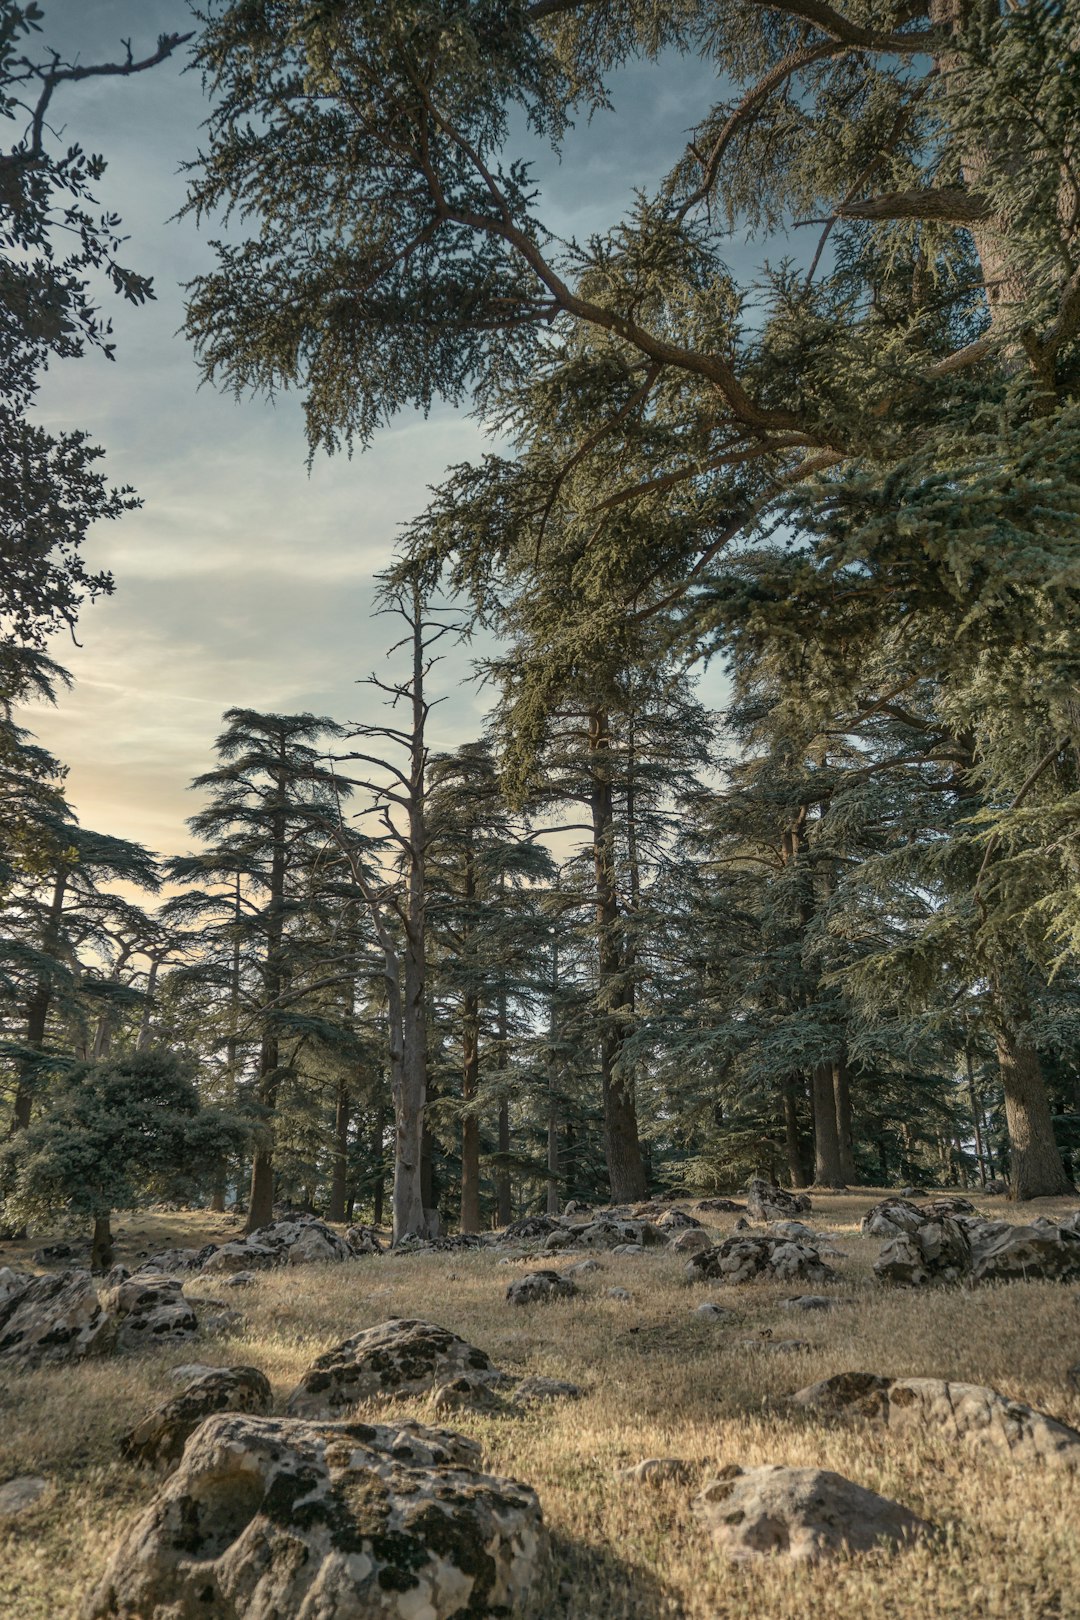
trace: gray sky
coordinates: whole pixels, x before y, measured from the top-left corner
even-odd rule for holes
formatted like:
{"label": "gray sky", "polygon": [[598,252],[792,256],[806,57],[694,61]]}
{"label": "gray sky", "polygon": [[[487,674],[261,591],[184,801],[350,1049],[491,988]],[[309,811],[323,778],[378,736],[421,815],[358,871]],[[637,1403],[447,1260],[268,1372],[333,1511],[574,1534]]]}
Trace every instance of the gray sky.
{"label": "gray sky", "polygon": [[[200,387],[190,346],[178,332],[184,314],[181,283],[211,264],[211,255],[192,220],[169,222],[185,197],[179,163],[195,154],[206,109],[198,77],[171,62],[129,81],[92,81],[66,88],[55,117],[62,136],[108,158],[99,200],[122,215],[129,239],[125,263],[154,278],[157,301],[139,311],[109,297],[118,350],[115,365],[96,355],[55,367],[42,390],[38,415],[48,426],[86,429],[106,449],[109,478],[136,486],[145,507],[92,534],[89,561],[116,574],[116,595],[83,611],[79,648],[57,642],[53,652],[77,680],[56,711],[34,710],[27,721],[70,768],[69,793],[82,823],[174,854],[190,843],[183,819],[197,807],[186,783],[208,765],[222,710],[233,704],[286,713],[312,709],[347,722],[372,702],[354,683],[384,662],[388,622],[369,618],[373,574],[390,560],[399,526],[420,510],[447,465],[478,454],[486,445],[477,422],[450,410],[400,416],[362,456],[317,459],[309,476],[299,398],[238,402]],[[571,134],[561,166],[541,154],[547,218],[567,234],[613,221],[629,204],[634,185],[651,183],[710,99],[712,78],[700,63],[673,62],[665,73],[630,70],[618,81],[615,110]],[[192,27],[185,0],[45,0],[44,43],[85,62],[118,59],[128,36],[137,57],[150,53],[158,33]],[[453,697],[438,710],[437,746],[452,746],[477,734],[489,697],[468,682],[470,653],[455,650],[440,669]],[[718,683],[710,679],[705,701],[717,701]]]}

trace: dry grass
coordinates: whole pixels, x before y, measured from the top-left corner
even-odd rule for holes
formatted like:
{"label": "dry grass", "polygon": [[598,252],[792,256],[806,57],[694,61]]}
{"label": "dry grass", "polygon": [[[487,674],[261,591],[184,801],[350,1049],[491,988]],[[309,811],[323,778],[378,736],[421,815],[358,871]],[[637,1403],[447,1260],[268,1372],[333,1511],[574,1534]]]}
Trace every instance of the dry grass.
{"label": "dry grass", "polygon": [[[601,1258],[603,1269],[583,1278],[581,1299],[515,1310],[503,1302],[504,1285],[519,1269],[497,1265],[497,1254],[386,1256],[337,1267],[304,1267],[270,1275],[228,1301],[245,1312],[239,1332],[177,1350],[24,1374],[5,1371],[0,1389],[0,1480],[29,1471],[51,1477],[51,1492],[10,1528],[0,1558],[0,1614],[7,1620],[58,1620],[74,1614],[125,1520],[152,1494],[153,1479],[118,1460],[116,1439],[136,1418],[173,1392],[166,1368],[192,1359],[259,1365],[282,1401],[314,1355],[352,1332],[394,1316],[429,1317],[481,1345],[505,1369],[568,1378],[586,1387],[583,1401],[550,1404],[520,1417],[461,1417],[456,1426],[482,1441],[491,1470],[535,1485],[554,1539],[555,1560],[543,1614],[568,1620],[758,1620],[1074,1620],[1080,1613],[1080,1480],[957,1451],[933,1436],[913,1442],[858,1429],[827,1428],[769,1410],[766,1399],[842,1370],[942,1376],[991,1385],[1080,1426],[1080,1399],[1065,1377],[1080,1355],[1080,1293],[1067,1286],[1031,1283],[972,1291],[884,1292],[869,1277],[880,1243],[858,1236],[857,1220],[878,1193],[816,1198],[813,1222],[842,1234],[841,1279],[825,1289],[845,1302],[832,1313],[789,1312],[778,1305],[788,1288],[686,1286],[682,1259],[667,1254]],[[624,1486],[614,1480],[615,1467],[659,1454],[692,1461],[703,1481],[720,1462],[827,1466],[911,1506],[942,1528],[941,1540],[897,1554],[865,1556],[815,1570],[732,1566],[718,1559],[688,1509],[696,1485]],[[218,1216],[130,1217],[118,1258],[177,1241],[191,1243],[232,1235]],[[763,1330],[812,1341],[810,1352],[791,1356],[744,1350],[740,1341]],[[691,1307],[707,1297],[735,1307],[743,1321],[722,1326],[695,1318]],[[994,1200],[992,1214],[1016,1220],[1065,1211],[1068,1204],[1006,1209]],[[394,1410],[431,1421],[424,1401]],[[631,1290],[630,1304],[604,1297],[612,1285]],[[716,1233],[729,1233],[734,1217],[714,1217]],[[214,1292],[205,1281],[188,1285],[193,1297]],[[21,1257],[10,1244],[0,1261],[18,1264]]]}

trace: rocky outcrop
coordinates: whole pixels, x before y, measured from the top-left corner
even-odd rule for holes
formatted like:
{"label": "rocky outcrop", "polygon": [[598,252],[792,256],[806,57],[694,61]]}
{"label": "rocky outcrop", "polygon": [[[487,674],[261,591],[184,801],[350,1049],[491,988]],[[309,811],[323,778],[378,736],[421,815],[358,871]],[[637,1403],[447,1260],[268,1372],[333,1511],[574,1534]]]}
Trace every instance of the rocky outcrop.
{"label": "rocky outcrop", "polygon": [[463,1373],[488,1374],[494,1380],[499,1374],[486,1353],[439,1325],[415,1319],[394,1319],[358,1333],[316,1359],[288,1399],[289,1414],[302,1417],[324,1417],[336,1415],[362,1401],[387,1400],[422,1394]]}
{"label": "rocky outcrop", "polygon": [[301,1215],[269,1223],[244,1238],[233,1240],[216,1249],[206,1260],[201,1269],[208,1275],[267,1269],[286,1264],[339,1262],[352,1258],[355,1252],[348,1242],[317,1217]]}
{"label": "rocky outcrop", "polygon": [[958,1215],[940,1217],[903,1232],[886,1244],[873,1269],[880,1282],[903,1286],[918,1286],[937,1281],[954,1282],[967,1279],[974,1283],[1019,1280],[1067,1280],[1080,1275],[1080,1233],[1045,1219],[1023,1227]]}
{"label": "rocky outcrop", "polygon": [[544,1247],[550,1250],[563,1247],[616,1250],[621,1248],[634,1249],[666,1246],[669,1234],[651,1221],[605,1215],[589,1222],[560,1227],[549,1235]]}
{"label": "rocky outcrop", "polygon": [[764,1222],[789,1219],[810,1211],[811,1201],[809,1195],[789,1192],[762,1178],[754,1178],[749,1182],[746,1211],[751,1219]]}
{"label": "rocky outcrop", "polygon": [[515,1279],[507,1286],[505,1298],[509,1304],[524,1305],[577,1296],[578,1290],[573,1280],[554,1270],[537,1270]]}
{"label": "rocky outcrop", "polygon": [[1029,1406],[986,1387],[928,1378],[890,1379],[867,1373],[843,1373],[801,1390],[789,1398],[790,1404],[827,1418],[859,1419],[899,1432],[935,1430],[974,1449],[994,1452],[1024,1464],[1039,1462],[1055,1468],[1074,1470],[1080,1465],[1080,1433]]}
{"label": "rocky outcrop", "polygon": [[726,1197],[715,1197],[699,1201],[698,1208],[704,1212],[718,1212],[744,1214],[746,1210],[746,1206]]}
{"label": "rocky outcrop", "polygon": [[40,1476],[23,1475],[11,1479],[0,1485],[0,1523],[17,1518],[34,1506],[48,1490],[49,1480]]}
{"label": "rocky outcrop", "polygon": [[211,1242],[199,1248],[173,1248],[143,1257],[137,1270],[159,1274],[187,1273],[200,1270],[211,1256],[217,1252],[217,1246]]}
{"label": "rocky outcrop", "polygon": [[89,1271],[73,1270],[35,1277],[0,1267],[0,1358],[32,1364],[72,1360],[110,1352],[117,1343],[117,1320],[102,1307]]}
{"label": "rocky outcrop", "polygon": [[116,1318],[118,1325],[118,1341],[121,1348],[134,1349],[182,1341],[197,1333],[198,1324],[194,1310],[183,1294],[183,1285],[178,1277],[138,1272],[102,1291],[101,1302]]}
{"label": "rocky outcrop", "polygon": [[862,1217],[860,1228],[863,1234],[891,1239],[903,1232],[915,1232],[921,1225],[948,1217],[975,1215],[975,1207],[970,1201],[961,1197],[943,1197],[916,1203],[905,1197],[896,1194],[883,1200],[873,1207]]}
{"label": "rocky outcrop", "polygon": [[264,1374],[254,1367],[239,1366],[205,1371],[187,1383],[181,1394],[156,1409],[121,1438],[120,1452],[130,1460],[146,1465],[169,1464],[178,1461],[189,1438],[206,1418],[217,1412],[268,1413],[271,1405],[271,1387]]}
{"label": "rocky outcrop", "polygon": [[364,1424],[326,1424],[222,1414],[210,1418],[193,1434],[178,1468],[122,1538],[84,1608],[84,1620],[147,1620],[151,1617],[229,1616],[231,1620],[265,1620],[269,1616],[365,1616],[373,1620],[449,1620],[453,1616],[519,1616],[540,1573],[545,1541],[539,1502],[529,1487],[476,1472],[475,1451],[462,1452],[460,1439],[414,1425],[395,1430]]}
{"label": "rocky outcrop", "polygon": [[659,1229],[670,1235],[673,1233],[690,1229],[699,1229],[703,1228],[703,1222],[698,1218],[679,1208],[669,1208],[659,1215],[655,1223]]}
{"label": "rocky outcrop", "polygon": [[843,1552],[870,1551],[884,1544],[903,1544],[931,1531],[932,1527],[906,1507],[827,1470],[769,1465],[745,1470],[734,1465],[706,1486],[693,1502],[694,1512],[710,1531],[716,1548],[726,1557],[740,1561],[768,1557],[811,1563]]}
{"label": "rocky outcrop", "polygon": [[692,1257],[686,1268],[686,1276],[690,1281],[715,1280],[736,1284],[759,1280],[795,1281],[819,1284],[834,1279],[837,1273],[825,1262],[816,1248],[810,1244],[765,1236],[739,1236],[730,1238]]}
{"label": "rocky outcrop", "polygon": [[354,1225],[345,1232],[345,1241],[352,1255],[358,1257],[382,1254],[386,1246],[383,1240],[383,1234],[375,1227],[364,1225]]}

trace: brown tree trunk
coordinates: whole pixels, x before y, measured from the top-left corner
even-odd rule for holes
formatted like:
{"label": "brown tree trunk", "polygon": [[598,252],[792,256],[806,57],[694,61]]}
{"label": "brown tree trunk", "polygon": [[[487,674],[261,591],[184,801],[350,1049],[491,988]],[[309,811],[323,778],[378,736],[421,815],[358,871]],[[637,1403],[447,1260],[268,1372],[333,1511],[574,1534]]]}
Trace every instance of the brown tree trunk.
{"label": "brown tree trunk", "polygon": [[90,1263],[91,1270],[95,1272],[108,1271],[113,1264],[114,1255],[111,1231],[110,1214],[106,1214],[94,1216]]}
{"label": "brown tree trunk", "polygon": [[[35,1053],[43,1050],[53,991],[52,978],[44,972],[37,979],[26,1004],[25,1045]],[[47,956],[55,956],[60,947],[60,930],[69,869],[62,865],[57,870],[51,899],[42,930],[42,951]],[[19,1064],[10,1133],[14,1135],[27,1128],[31,1122],[36,1081],[35,1065],[31,1059]]]}
{"label": "brown tree trunk", "polygon": [[833,1072],[832,1063],[816,1065],[812,1074],[814,1112],[814,1185],[836,1189],[844,1184],[840,1168],[840,1154],[833,1086]]}
{"label": "brown tree trunk", "polygon": [[385,1174],[383,1152],[383,1141],[385,1129],[385,1119],[383,1107],[377,1109],[372,1134],[372,1162],[375,1169],[375,1177],[373,1191],[373,1221],[376,1226],[382,1226],[384,1212],[384,1200]]}
{"label": "brown tree trunk", "polygon": [[614,823],[608,718],[606,712],[597,710],[590,716],[589,737],[592,782],[591,799],[598,965],[598,986],[601,1017],[600,1060],[606,1157],[612,1201],[616,1204],[644,1199],[648,1191],[640,1148],[634,1099],[628,1077],[620,1071],[619,1060],[627,1031],[618,1011],[624,1004],[623,966],[618,933],[618,905],[615,879]]}
{"label": "brown tree trunk", "polygon": [[965,1058],[967,1086],[975,1140],[980,1185],[985,1188],[988,1174],[986,1165],[981,1120],[981,1112],[975,1086],[972,1049],[968,1045],[965,1050]]}
{"label": "brown tree trunk", "polygon": [[1038,1197],[1073,1194],[1075,1189],[1066,1171],[1055,1139],[1052,1116],[1037,1052],[1033,1046],[1018,1039],[1013,1029],[1004,1024],[996,1032],[997,1053],[1004,1095],[1010,1148],[1010,1197],[1019,1201]]}
{"label": "brown tree trunk", "polygon": [[[460,1223],[462,1232],[473,1233],[481,1230],[480,1177],[480,1127],[476,1115],[470,1112],[463,1115],[461,1130],[461,1190]],[[476,1098],[479,1074],[479,1011],[476,995],[466,995],[463,999],[462,1032],[462,1097],[466,1105]]]}

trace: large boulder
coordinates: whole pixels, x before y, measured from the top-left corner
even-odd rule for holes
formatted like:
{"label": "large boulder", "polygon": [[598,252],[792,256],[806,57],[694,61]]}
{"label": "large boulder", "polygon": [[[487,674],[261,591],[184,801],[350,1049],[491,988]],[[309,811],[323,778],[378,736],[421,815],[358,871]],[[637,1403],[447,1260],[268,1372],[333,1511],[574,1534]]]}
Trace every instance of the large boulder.
{"label": "large boulder", "polygon": [[701,1229],[704,1223],[699,1219],[681,1208],[667,1208],[657,1219],[655,1225],[670,1236],[673,1233],[688,1229]]}
{"label": "large boulder", "polygon": [[693,1256],[686,1267],[686,1277],[692,1281],[715,1280],[736,1284],[758,1280],[795,1281],[819,1283],[834,1279],[837,1274],[822,1258],[817,1248],[810,1244],[766,1236],[740,1236],[731,1237]]}
{"label": "large boulder", "polygon": [[900,1196],[890,1196],[874,1206],[861,1218],[861,1231],[865,1235],[891,1239],[904,1232],[913,1233],[927,1220],[923,1208]]}
{"label": "large boulder", "polygon": [[515,1305],[525,1305],[540,1302],[548,1302],[557,1299],[574,1297],[579,1292],[572,1279],[554,1270],[536,1270],[511,1281],[506,1290],[506,1301]]}
{"label": "large boulder", "polygon": [[874,1265],[874,1274],[881,1283],[897,1286],[919,1286],[935,1281],[955,1282],[968,1275],[971,1269],[972,1253],[968,1234],[957,1220],[948,1217],[937,1221],[926,1222],[910,1232],[904,1231],[885,1245]]}
{"label": "large boulder", "polygon": [[1037,1410],[987,1387],[928,1378],[890,1379],[867,1373],[844,1373],[803,1389],[790,1396],[790,1404],[829,1418],[852,1418],[872,1422],[897,1432],[934,1429],[975,1449],[992,1451],[1023,1463],[1042,1462],[1052,1467],[1073,1470],[1080,1466],[1080,1433]]}
{"label": "large boulder", "polygon": [[544,1238],[560,1228],[560,1221],[556,1218],[542,1213],[520,1219],[508,1225],[500,1235],[501,1239],[511,1241],[526,1241]]}
{"label": "large boulder", "polygon": [[1070,1228],[1064,1222],[1059,1226],[1047,1225],[1015,1226],[985,1222],[981,1229],[970,1233],[972,1248],[971,1279],[976,1282],[1020,1280],[1065,1280],[1080,1276],[1080,1230]]}
{"label": "large boulder", "polygon": [[354,1251],[347,1241],[316,1216],[297,1215],[269,1223],[241,1239],[232,1240],[214,1251],[202,1267],[203,1272],[210,1275],[268,1268],[288,1264],[339,1262],[352,1258]]}
{"label": "large boulder", "polygon": [[746,1213],[746,1206],[726,1197],[719,1196],[699,1201],[698,1209],[707,1212],[718,1212],[742,1214]]}
{"label": "large boulder", "polygon": [[345,1241],[352,1255],[359,1256],[377,1255],[383,1253],[386,1245],[378,1228],[361,1224],[352,1226],[345,1232]]}
{"label": "large boulder", "polygon": [[35,1277],[3,1269],[0,1273],[0,1359],[16,1360],[31,1365],[47,1362],[74,1360],[111,1351],[117,1343],[117,1324],[115,1316],[103,1309],[89,1271],[73,1270]]}
{"label": "large boulder", "polygon": [[710,1237],[701,1227],[696,1228],[688,1228],[679,1232],[671,1238],[668,1246],[671,1251],[683,1255],[690,1255],[704,1250],[713,1246]]}
{"label": "large boulder", "polygon": [[493,1380],[499,1375],[486,1353],[448,1330],[432,1323],[413,1319],[394,1319],[358,1333],[317,1358],[289,1397],[288,1413],[302,1417],[334,1416],[362,1401],[389,1400],[425,1393],[462,1373],[488,1373]]}
{"label": "large boulder", "polygon": [[545,1540],[539,1501],[528,1486],[478,1473],[471,1459],[464,1467],[454,1437],[413,1426],[411,1431],[222,1414],[207,1419],[188,1442],[181,1464],[123,1536],[84,1608],[84,1620],[186,1620],[197,1615],[263,1620],[270,1616],[351,1617],[367,1620],[420,1620],[521,1615],[539,1575]]}
{"label": "large boulder", "polygon": [[270,1409],[272,1396],[270,1383],[261,1371],[248,1365],[205,1371],[188,1383],[181,1393],[155,1410],[124,1435],[120,1442],[121,1453],[130,1460],[143,1464],[175,1463],[180,1457],[188,1439],[206,1418],[217,1412],[267,1413]]}
{"label": "large boulder", "polygon": [[749,1184],[747,1198],[747,1213],[752,1220],[767,1221],[789,1219],[810,1211],[811,1201],[809,1195],[789,1192],[762,1178],[753,1178]]}
{"label": "large boulder", "polygon": [[140,1272],[148,1272],[159,1274],[186,1273],[200,1270],[216,1251],[217,1246],[211,1242],[199,1248],[174,1248],[158,1252],[143,1259],[137,1269]]}
{"label": "large boulder", "polygon": [[183,1294],[183,1285],[178,1277],[138,1272],[102,1291],[101,1302],[116,1317],[119,1328],[119,1345],[126,1349],[139,1349],[154,1345],[182,1341],[196,1334],[198,1325],[194,1310]]}
{"label": "large boulder", "polygon": [[777,1556],[792,1561],[812,1562],[847,1551],[858,1552],[911,1541],[933,1528],[908,1508],[827,1470],[768,1465],[745,1470],[731,1466],[723,1476],[707,1484],[693,1503],[694,1511],[708,1528],[719,1551],[735,1561]]}
{"label": "large boulder", "polygon": [[545,1246],[549,1249],[568,1246],[567,1239],[561,1234],[569,1232],[569,1243],[576,1247],[613,1250],[624,1247],[635,1249],[666,1246],[669,1234],[650,1221],[604,1215],[588,1223],[575,1225],[550,1235]]}

